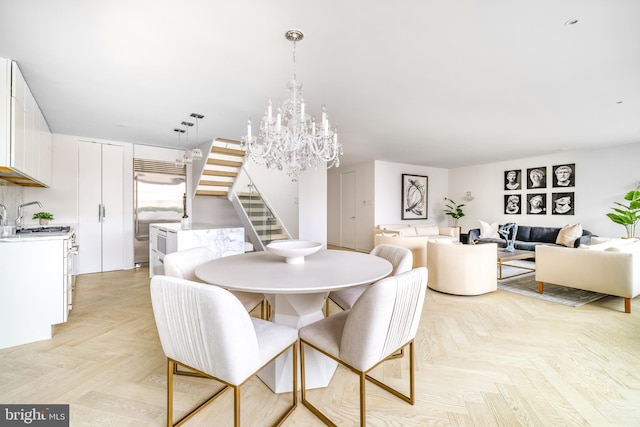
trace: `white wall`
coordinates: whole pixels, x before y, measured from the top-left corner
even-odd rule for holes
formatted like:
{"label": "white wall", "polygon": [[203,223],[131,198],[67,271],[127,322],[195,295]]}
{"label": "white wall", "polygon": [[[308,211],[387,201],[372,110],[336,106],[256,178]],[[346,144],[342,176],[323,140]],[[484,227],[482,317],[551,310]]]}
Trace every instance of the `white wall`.
{"label": "white wall", "polygon": [[401,210],[402,202],[402,174],[428,176],[428,200],[427,221],[444,226],[448,225],[448,217],[441,211],[445,208],[443,198],[448,196],[449,174],[447,169],[424,166],[375,161],[375,224],[416,223],[416,220],[402,220]]}
{"label": "white wall", "polygon": [[[569,223],[581,223],[583,227],[597,235],[618,237],[626,235],[624,227],[613,223],[606,216],[615,201],[622,202],[625,193],[636,188],[640,180],[640,169],[637,164],[640,157],[640,143],[601,149],[593,149],[562,152],[555,154],[454,169],[449,170],[449,185],[451,197],[460,204],[466,191],[471,191],[475,198],[465,209],[466,216],[460,221],[464,232],[471,228],[478,228],[478,220],[497,223],[514,222],[523,225],[563,226]],[[512,169],[522,169],[524,181],[527,168],[532,168],[546,165],[548,175],[547,190],[538,191],[548,193],[547,215],[505,215],[503,197],[507,193],[504,189],[504,171]],[[552,167],[556,165],[576,163],[575,187],[568,190],[575,192],[575,216],[551,215],[550,194],[557,191],[551,186]],[[526,190],[525,184],[525,190],[508,193],[522,194],[524,199],[532,190]]]}

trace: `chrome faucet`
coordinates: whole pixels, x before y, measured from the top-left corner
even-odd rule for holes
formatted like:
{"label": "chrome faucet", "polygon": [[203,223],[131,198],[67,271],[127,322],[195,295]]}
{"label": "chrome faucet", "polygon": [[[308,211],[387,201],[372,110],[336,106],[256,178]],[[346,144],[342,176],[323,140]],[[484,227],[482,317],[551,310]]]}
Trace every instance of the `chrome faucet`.
{"label": "chrome faucet", "polygon": [[0,226],[5,226],[7,221],[6,210],[6,209],[5,205],[1,204],[0,205]]}
{"label": "chrome faucet", "polygon": [[15,221],[15,225],[17,230],[21,230],[22,228],[22,220],[23,214],[22,210],[24,207],[37,204],[39,207],[43,207],[41,203],[37,201],[32,201],[34,202],[30,202],[19,205],[17,209],[17,217]]}

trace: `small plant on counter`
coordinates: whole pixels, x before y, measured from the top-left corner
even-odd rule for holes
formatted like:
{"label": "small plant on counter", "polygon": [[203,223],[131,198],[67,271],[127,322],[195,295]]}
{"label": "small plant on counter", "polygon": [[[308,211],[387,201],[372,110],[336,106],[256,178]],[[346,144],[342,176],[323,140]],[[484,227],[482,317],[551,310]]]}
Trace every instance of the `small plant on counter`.
{"label": "small plant on counter", "polygon": [[38,213],[34,213],[32,219],[36,219],[53,220],[54,218],[53,214],[48,212],[36,212]]}
{"label": "small plant on counter", "polygon": [[38,219],[40,225],[47,225],[51,219],[52,220],[54,219],[53,214],[46,212],[42,211],[44,212],[38,212],[33,215],[32,219]]}

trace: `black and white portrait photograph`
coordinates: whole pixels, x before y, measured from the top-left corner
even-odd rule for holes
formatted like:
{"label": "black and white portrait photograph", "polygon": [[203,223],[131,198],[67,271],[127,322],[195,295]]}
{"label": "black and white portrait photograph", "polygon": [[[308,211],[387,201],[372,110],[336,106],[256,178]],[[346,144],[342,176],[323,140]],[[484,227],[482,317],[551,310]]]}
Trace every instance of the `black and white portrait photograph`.
{"label": "black and white portrait photograph", "polygon": [[504,212],[506,214],[521,214],[521,195],[511,194],[513,195],[504,195],[504,203],[505,207]]}
{"label": "black and white portrait photograph", "polygon": [[547,183],[546,179],[547,169],[546,167],[536,167],[527,169],[527,189],[539,189],[547,187]]}
{"label": "black and white portrait photograph", "polygon": [[521,170],[509,170],[504,172],[505,177],[504,178],[505,185],[504,190],[519,190],[522,188],[521,179]]}
{"label": "black and white portrait photograph", "polygon": [[546,193],[535,193],[531,194],[527,194],[527,214],[540,215],[546,214]]}
{"label": "black and white portrait photograph", "polygon": [[553,203],[552,212],[553,215],[574,215],[575,211],[575,201],[573,192],[569,192],[565,193],[552,193],[552,205]]}
{"label": "black and white portrait photograph", "polygon": [[553,166],[553,187],[575,187],[575,164],[566,164],[564,165],[559,165]]}
{"label": "black and white portrait photograph", "polygon": [[401,217],[403,220],[420,219],[427,219],[427,192],[428,176],[422,176],[412,175],[406,174],[402,174],[402,213]]}

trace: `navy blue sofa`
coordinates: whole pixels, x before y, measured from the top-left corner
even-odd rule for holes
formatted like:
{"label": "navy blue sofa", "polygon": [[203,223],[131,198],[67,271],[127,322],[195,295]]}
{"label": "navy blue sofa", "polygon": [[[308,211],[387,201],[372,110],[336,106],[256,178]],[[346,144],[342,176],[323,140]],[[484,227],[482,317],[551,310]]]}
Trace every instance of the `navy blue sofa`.
{"label": "navy blue sofa", "polygon": [[[518,225],[518,228],[514,245],[515,249],[535,251],[535,246],[540,244],[551,245],[555,245],[557,237],[562,228],[550,227],[532,226]],[[488,243],[497,243],[499,247],[506,247],[506,240],[499,238],[480,238],[480,228],[469,230],[467,241],[470,245],[474,240],[477,244]],[[589,245],[592,234],[589,230],[583,230],[583,235],[575,241],[574,246],[576,248],[581,244]]]}

